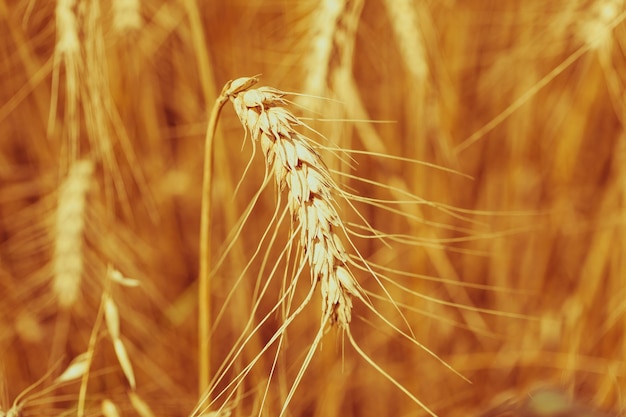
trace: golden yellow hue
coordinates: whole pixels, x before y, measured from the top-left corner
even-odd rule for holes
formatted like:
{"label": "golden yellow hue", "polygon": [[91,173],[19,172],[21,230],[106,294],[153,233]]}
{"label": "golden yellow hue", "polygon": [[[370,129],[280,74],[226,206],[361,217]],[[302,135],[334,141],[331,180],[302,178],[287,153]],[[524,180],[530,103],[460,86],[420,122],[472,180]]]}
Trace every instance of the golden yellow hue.
{"label": "golden yellow hue", "polygon": [[[323,0],[288,1],[0,0],[0,415],[275,416],[355,417],[402,416],[478,416],[498,404],[491,416],[513,412],[532,417],[531,409],[583,409],[581,403],[605,411],[621,412],[626,370],[626,9],[624,0],[491,1]],[[227,81],[258,75],[259,84],[287,92],[280,102],[306,124],[290,123],[320,157],[334,183],[329,204],[346,228],[333,228],[333,239],[344,246],[332,259],[335,269],[347,264],[360,289],[351,298],[350,318],[333,327],[324,315],[338,308],[311,275],[307,259],[314,261],[315,234],[300,236],[306,221],[290,189],[266,174],[270,136],[257,142],[244,128],[229,103],[221,110],[208,171],[204,153],[210,110]],[[310,168],[289,143],[278,157],[291,183]],[[242,110],[264,114],[260,98],[240,96]],[[202,198],[212,206],[201,228]],[[532,398],[527,395],[539,386],[556,387]],[[200,268],[200,252],[210,251],[210,260]],[[201,240],[201,230],[210,230],[210,240]],[[197,393],[208,382],[211,392]],[[201,273],[211,280],[198,285]]]}

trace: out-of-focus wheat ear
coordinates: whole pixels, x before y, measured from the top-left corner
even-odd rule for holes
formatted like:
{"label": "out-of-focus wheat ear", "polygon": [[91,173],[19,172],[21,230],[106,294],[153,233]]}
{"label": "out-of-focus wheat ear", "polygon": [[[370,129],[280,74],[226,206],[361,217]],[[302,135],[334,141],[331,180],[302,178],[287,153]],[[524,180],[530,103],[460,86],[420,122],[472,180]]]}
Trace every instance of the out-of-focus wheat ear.
{"label": "out-of-focus wheat ear", "polygon": [[118,33],[122,34],[140,29],[142,25],[142,19],[140,9],[140,0],[113,0],[112,4],[113,16],[113,27]]}
{"label": "out-of-focus wheat ear", "polygon": [[[438,59],[437,47],[431,47],[437,40],[429,6],[424,3],[410,0],[385,0],[384,2],[399,54],[406,71],[405,77],[410,84],[404,105],[411,112],[412,116],[404,133],[405,137],[428,137],[431,132],[441,132],[445,130],[440,121],[441,108],[447,108],[449,104],[455,100],[446,76],[441,77],[441,64]],[[442,164],[448,166],[458,166],[450,138],[446,135],[438,135],[436,140],[410,141],[404,152],[421,158],[434,150]],[[421,171],[406,172],[405,178],[416,178],[422,175]]]}
{"label": "out-of-focus wheat ear", "polygon": [[[385,145],[374,127],[365,121],[370,119],[366,108],[362,101],[358,87],[353,75],[354,71],[354,51],[358,26],[364,3],[362,0],[327,0],[319,3],[309,19],[309,45],[304,60],[305,80],[301,89],[303,94],[296,97],[295,103],[323,116],[331,114],[333,118],[343,118],[359,120],[360,122],[353,125],[367,150],[380,153],[386,153]],[[347,126],[343,124],[325,124],[325,136],[331,137],[333,142],[344,148],[352,147],[348,142],[350,135],[343,134]],[[334,106],[331,111],[321,107],[322,103],[327,106],[319,97],[328,97],[338,100],[343,106]]]}
{"label": "out-of-focus wheat ear", "polygon": [[101,411],[103,416],[106,417],[120,417],[120,414],[117,406],[112,401],[108,399],[104,399],[101,404]]}
{"label": "out-of-focus wheat ear", "polygon": [[608,52],[613,44],[613,30],[616,25],[625,19],[624,5],[624,0],[600,0],[594,2],[590,9],[585,13],[584,18],[577,22],[579,29],[578,35],[592,50]]}
{"label": "out-of-focus wheat ear", "polygon": [[429,71],[423,37],[420,29],[416,7],[417,3],[411,0],[386,0],[384,1],[390,21],[392,25],[397,44],[406,67],[412,76],[418,81],[423,82],[428,77]]}
{"label": "out-of-focus wheat ear", "polygon": [[75,54],[79,52],[79,44],[77,20],[75,12],[76,4],[76,0],[58,0],[55,12],[56,16],[57,34],[57,39],[56,50],[62,54]]}
{"label": "out-of-focus wheat ear", "polygon": [[[598,0],[590,8],[590,12],[585,13],[584,18],[577,22],[579,26],[578,35],[589,48],[597,54],[607,86],[607,91],[611,97],[611,101],[615,110],[615,114],[619,117],[622,124],[626,124],[626,103],[623,97],[625,86],[623,71],[615,61],[614,49],[618,47],[620,35],[615,32],[615,27],[626,19],[625,0]],[[614,40],[618,40],[617,44]]]}
{"label": "out-of-focus wheat ear", "polygon": [[[304,70],[306,75],[302,89],[305,94],[318,97],[326,95],[328,87],[328,77],[331,64],[331,57],[334,48],[333,44],[340,18],[346,6],[346,0],[323,0],[318,3],[308,19],[307,51],[310,51],[304,58]],[[299,95],[295,100],[302,105],[313,110],[316,103],[320,103],[319,99]]]}
{"label": "out-of-focus wheat ear", "polygon": [[79,130],[78,109],[79,94],[78,90],[80,69],[82,65],[82,60],[80,48],[78,18],[76,14],[77,0],[58,0],[55,12],[57,39],[54,52],[54,62],[52,78],[52,94],[47,133],[49,137],[54,134],[59,90],[61,63],[65,68],[65,118],[69,147],[70,161],[78,156],[78,134]]}
{"label": "out-of-focus wheat ear", "polygon": [[53,291],[58,301],[60,307],[65,309],[71,307],[76,301],[78,297],[84,266],[83,244],[86,210],[87,195],[92,179],[94,167],[92,162],[88,160],[81,160],[73,164],[66,179],[61,185],[59,192],[54,234],[55,234],[53,265]]}

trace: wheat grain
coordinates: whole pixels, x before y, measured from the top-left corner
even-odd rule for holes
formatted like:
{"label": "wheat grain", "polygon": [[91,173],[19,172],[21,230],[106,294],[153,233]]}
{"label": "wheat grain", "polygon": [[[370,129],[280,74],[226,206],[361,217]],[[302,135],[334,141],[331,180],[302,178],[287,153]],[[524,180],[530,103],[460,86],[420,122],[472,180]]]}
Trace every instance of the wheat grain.
{"label": "wheat grain", "polygon": [[111,281],[125,287],[131,288],[140,286],[140,281],[136,279],[132,278],[126,277],[118,270],[112,269],[109,275]]}
{"label": "wheat grain", "polygon": [[271,87],[248,88],[255,82],[256,78],[240,78],[230,84],[228,95],[242,124],[253,140],[260,143],[265,159],[268,175],[273,175],[279,190],[288,189],[288,207],[292,215],[300,224],[300,244],[310,266],[313,284],[320,283],[323,302],[322,317],[345,328],[351,322],[352,297],[361,294],[357,283],[347,265],[349,258],[337,232],[344,228],[332,197],[336,186],[320,156],[307,138],[294,129],[303,125],[285,106],[284,93]]}
{"label": "wheat grain", "polygon": [[[359,136],[367,150],[384,154],[386,151],[384,143],[370,123],[366,122],[370,120],[367,109],[363,102],[354,77],[354,60],[357,32],[364,1],[360,0],[328,0],[320,3],[310,19],[310,42],[304,59],[306,75],[302,89],[305,94],[297,96],[295,100],[297,104],[322,115],[332,114],[333,118],[344,118],[362,121],[353,126],[341,124],[326,125],[324,129],[332,129],[325,132],[337,141],[341,138],[343,148],[350,148],[348,131],[354,127],[359,132]],[[331,109],[320,107],[320,96],[336,99],[348,106],[336,106]]]}
{"label": "wheat grain", "polygon": [[60,383],[72,381],[77,379],[83,377],[89,369],[91,358],[89,353],[83,353],[74,358],[70,363],[63,373],[55,379],[55,383]]}
{"label": "wheat grain", "polygon": [[117,306],[109,294],[104,294],[103,297],[104,312],[105,320],[109,334],[111,338],[116,356],[124,374],[130,386],[134,390],[136,387],[136,382],[133,368],[124,344],[120,337],[120,325],[119,312]]}
{"label": "wheat grain", "polygon": [[85,225],[86,198],[93,172],[93,164],[88,160],[83,160],[75,163],[71,168],[68,176],[60,188],[56,218],[53,266],[53,289],[61,308],[67,308],[74,304],[78,296],[83,268],[83,233]]}
{"label": "wheat grain", "polygon": [[101,404],[101,411],[103,416],[106,417],[119,417],[120,415],[118,408],[112,401],[108,399],[104,399]]}
{"label": "wheat grain", "polygon": [[119,313],[117,307],[112,299],[109,295],[104,295],[104,311],[105,319],[107,327],[109,334],[112,339],[118,339],[120,336],[120,332]]}
{"label": "wheat grain", "polygon": [[121,339],[117,338],[113,340],[113,344],[117,359],[128,382],[131,388],[134,390],[136,389],[136,382],[132,365],[129,358],[126,348]]}

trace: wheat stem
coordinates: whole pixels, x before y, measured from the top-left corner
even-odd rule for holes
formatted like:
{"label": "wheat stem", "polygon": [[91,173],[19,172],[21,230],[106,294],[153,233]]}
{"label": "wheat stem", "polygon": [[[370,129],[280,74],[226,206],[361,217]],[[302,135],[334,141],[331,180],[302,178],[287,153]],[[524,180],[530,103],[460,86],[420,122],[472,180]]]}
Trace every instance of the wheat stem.
{"label": "wheat stem", "polygon": [[98,334],[104,317],[104,304],[101,299],[98,309],[95,321],[89,337],[87,353],[87,369],[82,377],[79,391],[77,409],[77,417],[83,417],[85,413],[85,408],[87,392],[87,388],[89,379],[89,373],[92,363],[93,356],[98,338]]}
{"label": "wheat stem", "polygon": [[213,170],[213,143],[220,112],[227,100],[223,92],[216,100],[212,109],[206,133],[205,143],[201,212],[199,255],[198,319],[199,355],[199,391],[200,395],[209,385],[210,377],[210,358],[211,354],[210,337],[211,315],[211,283],[210,279],[211,261],[211,235],[212,229],[210,220],[212,211],[211,198],[211,188],[210,184]]}
{"label": "wheat stem", "polygon": [[211,187],[211,181],[213,170],[213,144],[218,121],[221,110],[231,95],[238,93],[242,89],[247,89],[256,82],[256,77],[246,78],[247,83],[228,82],[214,103],[210,116],[205,138],[205,145],[202,192],[199,257],[198,321],[199,353],[199,392],[200,396],[209,386],[210,376],[210,364],[211,348],[210,344],[211,310],[211,242],[212,226],[210,221],[212,212]]}

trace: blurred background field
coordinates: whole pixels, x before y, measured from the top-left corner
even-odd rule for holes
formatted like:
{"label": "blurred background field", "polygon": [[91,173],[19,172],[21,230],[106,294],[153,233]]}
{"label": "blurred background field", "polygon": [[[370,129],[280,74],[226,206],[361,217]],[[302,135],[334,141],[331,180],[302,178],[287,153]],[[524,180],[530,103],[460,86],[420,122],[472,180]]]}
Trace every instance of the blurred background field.
{"label": "blurred background field", "polygon": [[[98,335],[88,387],[85,415],[99,415],[102,399],[114,401],[122,415],[137,415],[128,395],[130,390],[103,325],[95,327],[109,265],[141,283],[136,289],[113,285],[109,290],[121,314],[121,335],[136,374],[136,392],[158,416],[186,416],[198,402],[197,303],[198,247],[204,140],[208,112],[227,80],[261,73],[261,84],[296,93],[292,110],[336,146],[357,150],[352,166],[328,153],[331,169],[388,185],[387,189],[345,175],[336,178],[346,189],[369,197],[405,200],[403,190],[440,205],[405,203],[394,206],[409,216],[393,215],[379,207],[359,203],[360,211],[374,227],[419,239],[416,245],[384,245],[364,239],[354,241],[366,258],[378,264],[440,280],[395,276],[400,284],[429,298],[386,284],[420,341],[474,383],[468,384],[377,320],[356,302],[352,327],[359,344],[386,370],[440,416],[477,416],[506,397],[521,401],[537,386],[556,386],[581,402],[613,414],[621,413],[626,372],[626,135],[626,30],[623,0],[496,1],[342,0],[193,1],[0,0],[0,383],[0,410],[6,411],[19,393],[52,369],[54,374],[34,392],[44,390],[73,357],[86,351],[93,329]],[[287,412],[294,416],[420,416],[426,413],[342,343],[341,333],[329,331]],[[273,213],[277,193],[268,186],[221,267],[214,274],[212,294],[215,326],[212,338],[212,368],[217,370],[250,316],[257,277],[266,273],[259,258],[246,270]],[[229,104],[220,118],[212,183],[214,257],[224,252],[224,242],[260,185],[263,172],[262,156],[257,153],[237,190],[253,150]],[[262,415],[276,415],[320,322],[317,299],[291,326]],[[78,383],[26,401],[23,416],[68,415],[77,411]],[[231,406],[234,415],[248,415],[257,408],[273,362],[272,349],[257,364]],[[240,369],[256,355],[280,322],[275,316],[243,351],[235,367]],[[275,263],[287,238],[261,249]],[[383,302],[376,305],[397,323],[404,323],[395,308]],[[383,154],[413,159],[465,174],[387,158]],[[356,272],[366,287],[382,292],[365,273]],[[266,312],[279,297],[271,296],[262,301]],[[360,220],[346,209],[347,220]],[[243,280],[228,297],[239,276]]]}

